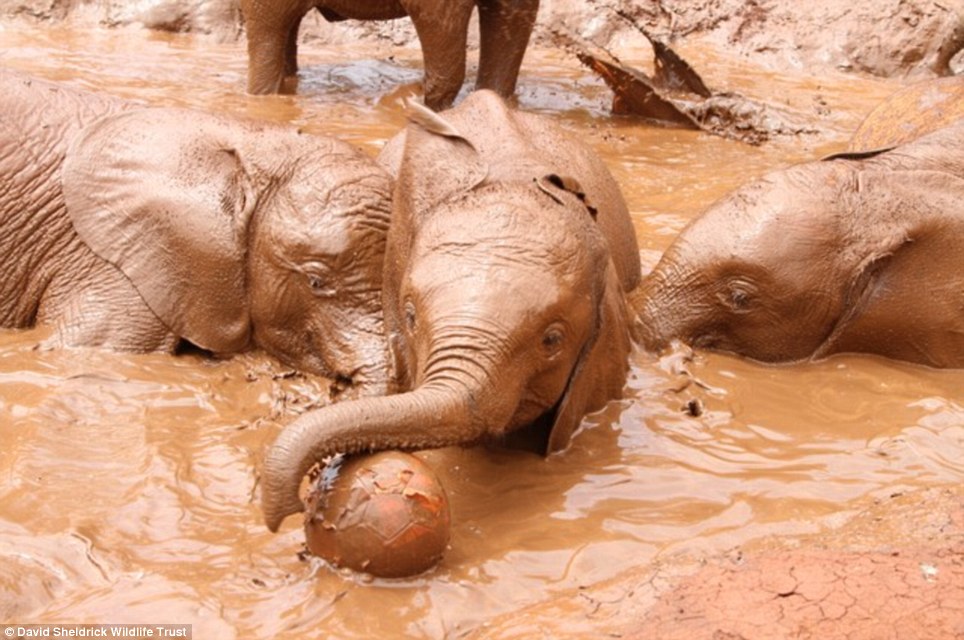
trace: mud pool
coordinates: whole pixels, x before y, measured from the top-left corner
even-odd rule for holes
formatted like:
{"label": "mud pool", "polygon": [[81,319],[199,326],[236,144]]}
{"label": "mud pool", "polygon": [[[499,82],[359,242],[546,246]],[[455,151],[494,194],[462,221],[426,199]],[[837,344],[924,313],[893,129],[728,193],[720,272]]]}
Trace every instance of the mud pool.
{"label": "mud pool", "polygon": [[[120,355],[88,350],[50,351],[39,348],[44,332],[1,330],[0,335],[0,622],[191,623],[195,638],[456,638],[471,634],[491,619],[555,595],[613,577],[631,566],[718,553],[759,538],[818,532],[872,499],[915,488],[958,485],[964,478],[964,371],[938,371],[867,357],[838,357],[815,364],[769,367],[715,354],[698,354],[693,363],[636,352],[623,399],[590,417],[568,451],[547,460],[521,453],[480,448],[431,451],[419,455],[438,471],[450,495],[453,521],[452,548],[438,570],[408,581],[365,581],[298,558],[303,536],[298,518],[290,518],[280,534],[270,534],[261,522],[256,487],[261,454],[284,422],[328,398],[326,381],[296,375],[256,353],[218,361],[191,355]],[[901,83],[845,74],[814,77],[770,74],[683,44],[678,48],[709,82],[811,117],[821,133],[751,146],[691,131],[664,129],[608,116],[609,91],[573,58],[545,49],[529,50],[520,77],[520,106],[556,116],[596,147],[625,190],[646,265],[651,265],[685,223],[716,197],[773,167],[840,150],[864,114]],[[0,63],[51,79],[152,104],[188,106],[280,121],[348,139],[374,153],[404,124],[402,98],[414,92],[421,75],[418,49],[305,46],[299,97],[246,97],[244,45],[141,31],[100,31],[0,26]],[[646,67],[650,53],[623,51],[623,60]],[[682,363],[700,383],[683,388]],[[697,417],[682,410],[688,402],[703,409]]]}

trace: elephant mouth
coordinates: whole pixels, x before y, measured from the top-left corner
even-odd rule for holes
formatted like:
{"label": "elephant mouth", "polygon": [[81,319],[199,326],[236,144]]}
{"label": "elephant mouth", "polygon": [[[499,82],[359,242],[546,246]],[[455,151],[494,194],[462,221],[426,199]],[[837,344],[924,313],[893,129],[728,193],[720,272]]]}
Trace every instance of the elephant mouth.
{"label": "elephant mouth", "polygon": [[349,375],[335,372],[337,373],[325,376],[330,379],[329,393],[332,399],[337,399],[356,386],[353,375]]}
{"label": "elephant mouth", "polygon": [[548,448],[550,434],[556,418],[558,402],[556,406],[538,416],[537,418],[524,424],[519,428],[509,431],[504,435],[499,444],[506,448],[526,451],[543,456]]}
{"label": "elephant mouth", "polygon": [[[521,400],[511,424],[522,425],[508,431],[503,435],[500,444],[507,448],[528,451],[543,456],[548,450],[551,433],[555,424],[564,398],[560,397],[551,407],[545,409],[543,404],[533,400]],[[536,418],[526,418],[534,413]]]}

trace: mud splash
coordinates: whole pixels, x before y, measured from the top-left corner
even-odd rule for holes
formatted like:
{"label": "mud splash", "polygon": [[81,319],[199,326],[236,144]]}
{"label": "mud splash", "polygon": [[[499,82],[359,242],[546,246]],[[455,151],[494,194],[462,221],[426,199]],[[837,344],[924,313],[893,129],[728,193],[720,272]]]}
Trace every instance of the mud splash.
{"label": "mud splash", "polygon": [[[567,453],[546,460],[510,451],[449,449],[420,454],[440,475],[452,502],[452,547],[439,570],[409,581],[361,580],[297,558],[304,534],[295,517],[275,536],[261,524],[256,498],[259,457],[282,423],[327,397],[326,381],[294,375],[256,353],[221,361],[200,358],[37,350],[42,331],[2,331],[0,340],[0,620],[15,622],[113,622],[192,623],[196,637],[369,638],[462,637],[494,618],[551,596],[611,578],[629,566],[716,553],[756,538],[816,533],[870,499],[909,489],[959,484],[964,476],[964,372],[936,371],[860,356],[776,369],[712,354],[685,365],[702,383],[680,389],[679,360],[635,353],[625,398],[589,419]],[[779,96],[786,106],[809,116],[822,133],[754,148],[697,132],[655,128],[608,116],[608,89],[560,52],[536,49],[526,57],[519,92],[522,107],[555,114],[597,148],[624,188],[648,265],[692,216],[730,188],[775,166],[844,149],[848,130],[899,84],[844,75],[817,78],[759,73],[698,50],[680,48],[708,81],[763,100]],[[420,52],[362,47],[305,48],[300,96],[253,98],[243,94],[245,56],[240,46],[170,35],[6,26],[0,33],[3,65],[146,103],[189,106],[293,123],[311,132],[332,133],[375,152],[404,122],[401,100],[420,78]],[[623,51],[621,58],[644,68],[651,53]]]}

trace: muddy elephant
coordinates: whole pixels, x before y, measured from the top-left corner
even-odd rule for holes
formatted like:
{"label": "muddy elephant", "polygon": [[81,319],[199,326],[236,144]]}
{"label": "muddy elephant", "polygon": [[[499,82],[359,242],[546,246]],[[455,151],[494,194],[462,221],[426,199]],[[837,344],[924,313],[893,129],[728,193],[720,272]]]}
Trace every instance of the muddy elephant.
{"label": "muddy elephant", "polygon": [[916,82],[895,92],[870,112],[851,137],[848,151],[866,151],[906,143],[964,118],[964,76],[952,76]]}
{"label": "muddy elephant", "polygon": [[257,345],[295,368],[384,392],[389,378],[380,298],[384,250],[390,213],[391,177],[372,159],[336,139],[306,135],[292,128],[173,108],[144,108],[0,69],[0,181],[0,327],[27,327],[38,323],[54,326],[53,344],[106,347],[131,351],[175,350],[183,341],[222,355]]}
{"label": "muddy elephant", "polygon": [[249,56],[248,92],[254,94],[280,93],[283,89],[284,79],[297,73],[297,40],[300,23],[307,12],[315,7],[329,22],[348,19],[383,20],[411,17],[422,47],[424,67],[424,100],[429,107],[438,110],[451,106],[465,78],[467,32],[473,7],[479,6],[480,54],[476,88],[492,89],[507,98],[514,93],[518,73],[534,24],[538,8],[537,0],[241,0],[242,12],[245,18]]}
{"label": "muddy elephant", "polygon": [[639,288],[638,304],[644,341],[650,349],[661,349],[675,338],[696,346],[733,353],[768,362],[806,360],[843,352],[864,352],[937,367],[964,367],[964,118],[955,123],[900,146],[882,150],[848,153],[770,173],[721,199],[683,230]]}
{"label": "muddy elephant", "polygon": [[387,252],[384,295],[386,322],[400,387],[408,392],[335,405],[310,413],[287,426],[267,452],[262,477],[262,498],[266,525],[275,531],[284,517],[302,509],[298,485],[311,466],[332,454],[397,449],[423,449],[503,440],[523,432],[541,453],[563,450],[585,414],[620,396],[625,379],[633,318],[625,300],[640,279],[639,255],[633,227],[617,184],[596,155],[546,119],[509,109],[495,93],[484,91],[471,94],[460,106],[439,116],[413,106],[413,123],[387,146],[381,157],[397,176]]}

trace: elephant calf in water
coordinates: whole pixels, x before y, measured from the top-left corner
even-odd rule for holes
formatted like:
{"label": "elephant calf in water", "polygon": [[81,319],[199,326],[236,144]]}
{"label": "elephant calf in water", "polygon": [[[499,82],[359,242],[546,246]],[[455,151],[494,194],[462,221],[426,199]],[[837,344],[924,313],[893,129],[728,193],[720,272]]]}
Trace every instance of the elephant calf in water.
{"label": "elephant calf in water", "polygon": [[770,362],[817,358],[840,352],[865,352],[938,367],[964,367],[964,118],[955,123],[889,150],[846,154],[773,172],[723,198],[685,228],[640,287],[638,298],[644,341],[651,350],[664,347],[673,339]]}
{"label": "elephant calf in water", "polygon": [[285,429],[267,453],[262,478],[262,498],[266,525],[275,531],[286,516],[303,509],[298,493],[301,478],[314,464],[335,453],[434,448],[502,438],[515,431],[529,429],[541,436],[542,451],[563,450],[585,414],[620,396],[628,367],[632,321],[625,297],[636,288],[641,272],[634,230],[618,185],[595,154],[545,118],[510,110],[495,93],[480,90],[441,116],[413,105],[413,122],[386,146],[381,158],[397,176],[386,257],[385,316],[402,394],[340,403],[306,414]]}
{"label": "elephant calf in water", "polygon": [[57,327],[53,343],[137,351],[172,350],[182,339],[216,353],[230,353],[255,345],[300,369],[369,386],[372,392],[384,392],[389,377],[380,299],[383,256],[390,213],[391,177],[370,158],[338,140],[301,134],[293,128],[173,108],[144,108],[0,69],[0,327],[26,327],[42,322]]}

